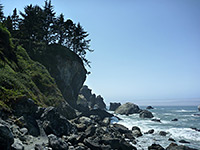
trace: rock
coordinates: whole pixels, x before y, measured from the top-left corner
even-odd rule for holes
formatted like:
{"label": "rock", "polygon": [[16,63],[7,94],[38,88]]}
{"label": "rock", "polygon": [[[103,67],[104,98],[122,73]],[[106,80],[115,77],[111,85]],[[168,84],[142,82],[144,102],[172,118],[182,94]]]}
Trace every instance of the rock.
{"label": "rock", "polygon": [[112,103],[111,101],[110,106],[109,110],[111,111],[115,111],[120,105],[121,107],[121,103]]}
{"label": "rock", "polygon": [[144,133],[146,134],[153,134],[154,133],[154,129],[152,129],[147,132]]}
{"label": "rock", "polygon": [[196,130],[194,131],[200,132],[200,129],[195,128],[191,127],[191,129]]}
{"label": "rock", "polygon": [[142,136],[142,134],[140,128],[136,126],[133,126],[132,129],[133,136],[138,137]]}
{"label": "rock", "polygon": [[74,132],[74,128],[70,122],[64,117],[59,114],[54,107],[48,107],[48,109],[47,107],[41,117],[42,122],[43,121],[42,125],[47,135],[52,134],[56,135],[57,136],[68,135],[72,132]]}
{"label": "rock", "polygon": [[79,118],[79,123],[81,124],[90,125],[92,122],[92,120],[88,117],[83,116]]}
{"label": "rock", "polygon": [[147,106],[146,109],[155,109],[151,106]]}
{"label": "rock", "polygon": [[200,106],[199,104],[198,109],[200,112]]}
{"label": "rock", "polygon": [[87,128],[85,124],[76,124],[77,130],[80,132],[84,132],[86,129]]}
{"label": "rock", "polygon": [[154,117],[152,113],[150,111],[144,110],[140,112],[139,117],[142,118],[153,118]]}
{"label": "rock", "polygon": [[191,148],[187,146],[181,145],[177,145],[176,143],[172,143],[165,149],[168,150],[196,150],[198,149]]}
{"label": "rock", "polygon": [[77,117],[75,110],[66,102],[61,102],[56,108],[57,111],[63,116],[68,119],[75,119],[73,118]]}
{"label": "rock", "polygon": [[26,128],[22,128],[18,130],[20,131],[22,135],[26,135],[28,133],[28,129]]}
{"label": "rock", "polygon": [[92,125],[90,126],[86,129],[84,133],[86,138],[87,137],[94,135],[96,128],[96,127]]}
{"label": "rock", "polygon": [[176,142],[173,138],[169,138],[168,141]]}
{"label": "rock", "polygon": [[178,121],[178,119],[176,118],[174,119],[170,120],[172,121]]}
{"label": "rock", "polygon": [[113,126],[114,130],[115,130],[121,133],[122,134],[131,132],[128,128],[123,125],[119,124],[113,124]]}
{"label": "rock", "polygon": [[7,150],[7,149],[9,150],[11,146],[14,142],[14,138],[12,133],[9,127],[5,125],[4,126],[1,122],[0,125],[0,149],[5,150],[3,149]]}
{"label": "rock", "polygon": [[95,100],[95,103],[94,108],[97,109],[97,108],[100,109],[104,109],[102,110],[106,109],[106,104],[104,102],[102,97],[100,96],[102,95],[98,95]]}
{"label": "rock", "polygon": [[85,145],[93,150],[101,150],[102,149],[100,144],[95,142],[89,138],[85,138],[87,139],[84,139],[84,143]]}
{"label": "rock", "polygon": [[152,119],[151,121],[157,122],[161,123],[160,119]]}
{"label": "rock", "polygon": [[147,150],[165,150],[161,145],[157,144],[153,144],[147,148],[149,149]]}
{"label": "rock", "polygon": [[54,150],[67,150],[68,148],[68,144],[60,138],[59,138],[52,134],[50,134],[49,136],[48,134],[49,146]]}
{"label": "rock", "polygon": [[49,147],[47,147],[43,144],[35,144],[35,148],[34,146],[35,150],[51,150],[51,148]]}
{"label": "rock", "polygon": [[181,143],[190,143],[190,142],[183,140],[178,141]]}
{"label": "rock", "polygon": [[138,113],[140,112],[140,108],[136,105],[132,103],[128,102],[129,103],[126,103],[118,107],[115,111],[116,114],[127,115],[131,114]]}
{"label": "rock", "polygon": [[13,147],[10,149],[15,150],[24,150],[24,146],[22,142],[18,139],[14,139],[14,142],[11,147]]}
{"label": "rock", "polygon": [[108,117],[104,118],[104,120],[102,122],[103,125],[106,126],[110,124],[110,119],[111,118]]}
{"label": "rock", "polygon": [[14,114],[17,116],[22,116],[26,114],[27,115],[35,116],[33,115],[35,115],[37,110],[38,110],[38,107],[32,99],[28,99],[27,97],[23,97],[19,99],[16,99],[18,100],[14,103],[13,103],[12,107],[14,111]]}
{"label": "rock", "polygon": [[160,131],[159,134],[159,135],[164,136],[166,136],[168,133],[164,131]]}

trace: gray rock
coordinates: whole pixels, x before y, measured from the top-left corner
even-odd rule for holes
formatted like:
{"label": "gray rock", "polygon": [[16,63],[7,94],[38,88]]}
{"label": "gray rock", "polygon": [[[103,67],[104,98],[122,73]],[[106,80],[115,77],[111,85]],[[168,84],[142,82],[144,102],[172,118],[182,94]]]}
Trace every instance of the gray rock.
{"label": "gray rock", "polygon": [[200,106],[199,104],[198,109],[200,112]]}
{"label": "gray rock", "polygon": [[112,103],[111,101],[110,106],[109,110],[111,111],[115,111],[120,105],[121,107],[121,103]]}
{"label": "gray rock", "polygon": [[43,124],[42,124],[45,131],[47,135],[52,134],[56,135],[57,136],[68,135],[72,132],[74,132],[74,128],[70,122],[64,117],[59,114],[54,107],[48,107],[48,109],[47,107],[41,117],[41,119],[43,122]]}
{"label": "gray rock", "polygon": [[110,119],[111,118],[108,117],[104,118],[104,119],[102,123],[102,124],[106,126],[110,124]]}
{"label": "gray rock", "polygon": [[138,113],[140,112],[140,108],[136,105],[132,103],[128,102],[129,103],[126,103],[118,107],[115,111],[116,114],[127,115],[131,114]]}
{"label": "gray rock", "polygon": [[160,119],[152,119],[151,121],[157,122],[161,123]]}
{"label": "gray rock", "polygon": [[154,129],[152,129],[147,132],[144,134],[153,134],[154,133]]}
{"label": "gray rock", "polygon": [[79,118],[79,123],[87,125],[90,125],[92,122],[92,120],[88,117],[83,116]]}
{"label": "gray rock", "polygon": [[169,138],[168,141],[176,142],[173,138]]}
{"label": "gray rock", "polygon": [[133,126],[132,128],[132,132],[134,136],[134,137],[138,137],[142,136],[142,134],[140,128],[136,126]]}
{"label": "gray rock", "polygon": [[190,142],[183,140],[178,141],[181,143],[190,143]]}
{"label": "gray rock", "polygon": [[151,112],[147,110],[144,110],[140,112],[139,117],[142,118],[153,118],[154,117],[152,113]]}
{"label": "gray rock", "polygon": [[170,120],[172,121],[178,121],[178,119],[176,118],[174,119]]}
{"label": "gray rock", "polygon": [[176,143],[172,143],[165,149],[168,150],[196,150],[198,149],[191,148],[187,146],[181,145],[177,145]]}
{"label": "gray rock", "polygon": [[106,109],[106,104],[104,102],[103,97],[102,97],[99,95],[98,95],[95,100],[95,103],[94,108],[98,109],[96,108],[102,109]]}
{"label": "gray rock", "polygon": [[14,138],[12,133],[9,127],[0,123],[0,149],[4,150],[5,148],[5,150],[10,149],[11,146],[14,142]]}
{"label": "gray rock", "polygon": [[49,146],[54,150],[67,150],[68,148],[68,144],[60,138],[59,138],[52,134],[50,134],[49,136],[48,134]]}
{"label": "gray rock", "polygon": [[28,129],[26,128],[22,128],[18,130],[20,131],[22,135],[26,135],[28,133]]}
{"label": "gray rock", "polygon": [[155,109],[151,106],[147,106],[146,109]]}
{"label": "gray rock", "polygon": [[166,136],[168,133],[164,131],[160,131],[159,134],[159,135],[164,136]]}
{"label": "gray rock", "polygon": [[165,150],[161,145],[157,144],[153,144],[147,148],[149,149],[147,150]]}
{"label": "gray rock", "polygon": [[128,128],[123,125],[119,124],[113,124],[113,127],[114,129],[122,134],[126,133],[130,133],[131,132]]}

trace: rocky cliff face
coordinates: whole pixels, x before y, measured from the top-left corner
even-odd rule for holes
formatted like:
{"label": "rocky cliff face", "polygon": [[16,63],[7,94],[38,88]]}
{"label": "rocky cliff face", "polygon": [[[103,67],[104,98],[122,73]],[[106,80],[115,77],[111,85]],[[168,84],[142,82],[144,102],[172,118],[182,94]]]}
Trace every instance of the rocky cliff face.
{"label": "rocky cliff face", "polygon": [[79,92],[86,78],[86,74],[87,72],[84,66],[82,61],[75,53],[64,47],[59,45],[51,45],[47,47],[46,51],[41,54],[37,54],[37,57],[34,58],[41,63],[47,68],[51,75],[55,80],[57,85],[66,101],[73,107],[76,107],[76,102],[78,95]]}

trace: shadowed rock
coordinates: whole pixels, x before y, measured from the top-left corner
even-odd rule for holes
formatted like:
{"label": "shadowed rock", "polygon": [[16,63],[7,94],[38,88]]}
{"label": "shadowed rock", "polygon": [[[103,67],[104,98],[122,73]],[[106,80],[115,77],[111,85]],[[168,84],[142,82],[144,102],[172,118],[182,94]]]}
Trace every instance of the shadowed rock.
{"label": "shadowed rock", "polygon": [[128,102],[129,103],[126,103],[118,107],[115,111],[116,114],[127,115],[131,114],[138,113],[140,112],[140,108],[136,105],[132,103]]}
{"label": "shadowed rock", "polygon": [[115,111],[120,105],[121,107],[121,103],[112,103],[111,101],[110,106],[109,110],[111,111]]}
{"label": "shadowed rock", "polygon": [[140,112],[139,117],[142,118],[153,118],[154,117],[152,113],[151,112],[147,110],[144,110]]}

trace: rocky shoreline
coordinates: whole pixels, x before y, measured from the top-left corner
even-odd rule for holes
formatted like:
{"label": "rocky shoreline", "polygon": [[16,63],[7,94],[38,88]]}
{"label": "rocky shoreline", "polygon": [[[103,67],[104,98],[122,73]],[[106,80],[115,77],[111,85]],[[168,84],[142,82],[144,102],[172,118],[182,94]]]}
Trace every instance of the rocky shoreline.
{"label": "rocky shoreline", "polygon": [[[0,128],[0,149],[5,150],[64,150],[87,150],[91,149],[108,150],[112,149],[127,150],[134,150],[138,149],[134,146],[137,142],[137,137],[143,136],[141,131],[139,127],[133,126],[131,130],[120,124],[115,123],[111,125],[111,120],[114,116],[103,109],[91,109],[86,113],[79,113],[76,118],[72,119],[68,119],[63,116],[58,112],[56,108],[52,107],[43,108],[38,106],[30,99],[24,99],[18,108],[22,107],[25,109],[15,109],[15,114],[7,114],[1,111]],[[175,144],[173,139],[169,139],[173,142],[165,150],[196,150],[183,145]],[[153,144],[148,147],[149,150],[164,150],[164,148],[157,144]],[[136,107],[135,104],[128,103],[120,106],[127,106],[125,112],[127,112],[129,107],[129,113],[132,107]],[[142,114],[147,111],[141,110],[139,108],[138,113]],[[144,134],[151,134],[154,132],[153,129]],[[165,136],[167,133],[163,131],[159,135]],[[123,110],[120,108],[121,112]],[[187,141],[182,141],[183,143]]]}

